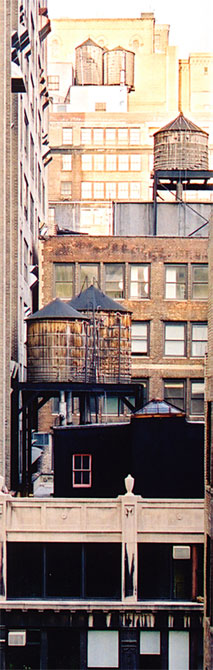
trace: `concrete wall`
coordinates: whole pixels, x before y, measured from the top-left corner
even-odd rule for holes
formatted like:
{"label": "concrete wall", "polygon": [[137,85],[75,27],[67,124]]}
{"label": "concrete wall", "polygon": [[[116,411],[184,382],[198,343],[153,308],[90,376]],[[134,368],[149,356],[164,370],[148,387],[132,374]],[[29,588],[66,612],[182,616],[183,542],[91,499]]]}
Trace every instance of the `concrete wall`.
{"label": "concrete wall", "polygon": [[[185,203],[157,203],[157,235],[169,237],[186,237],[210,220],[212,205],[206,203],[190,202],[190,206]],[[120,236],[142,236],[153,235],[154,231],[154,207],[153,203],[114,203],[114,234]],[[209,225],[206,225],[192,237],[208,237]]]}

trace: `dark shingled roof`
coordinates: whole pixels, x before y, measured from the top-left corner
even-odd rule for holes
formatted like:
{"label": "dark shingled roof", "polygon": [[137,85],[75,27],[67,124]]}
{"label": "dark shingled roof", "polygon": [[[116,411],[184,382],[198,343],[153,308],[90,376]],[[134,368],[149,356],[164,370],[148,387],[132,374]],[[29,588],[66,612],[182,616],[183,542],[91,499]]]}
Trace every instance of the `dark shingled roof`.
{"label": "dark shingled roof", "polygon": [[154,135],[156,135],[161,132],[166,131],[186,131],[201,132],[206,135],[209,135],[199,127],[193,123],[184,116],[182,112],[174,119],[174,120],[154,133]]}
{"label": "dark shingled roof", "polygon": [[126,313],[132,311],[127,309],[119,303],[115,301],[96,288],[92,285],[82,292],[68,303],[72,307],[80,311],[91,311],[95,310],[106,311],[125,312]]}
{"label": "dark shingled roof", "polygon": [[26,320],[53,319],[71,319],[69,320],[78,319],[82,319],[84,318],[81,313],[72,308],[70,305],[64,302],[58,298],[57,298],[51,302],[43,308],[28,316]]}

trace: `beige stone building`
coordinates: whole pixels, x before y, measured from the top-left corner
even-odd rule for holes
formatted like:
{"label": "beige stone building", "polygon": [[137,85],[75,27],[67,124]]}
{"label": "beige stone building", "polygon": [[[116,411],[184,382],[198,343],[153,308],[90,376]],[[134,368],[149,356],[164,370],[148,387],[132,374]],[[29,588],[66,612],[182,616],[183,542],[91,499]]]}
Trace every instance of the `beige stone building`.
{"label": "beige stone building", "polygon": [[[154,14],[143,13],[139,19],[113,19],[59,20],[53,21],[49,50],[48,78],[50,94],[52,101],[50,120],[50,141],[53,159],[49,169],[49,191],[50,223],[66,226],[71,214],[71,202],[78,202],[78,213],[72,221],[73,230],[92,233],[110,234],[112,226],[112,202],[117,201],[151,201],[153,194],[152,172],[153,168],[153,135],[181,111],[209,135],[209,170],[212,165],[213,128],[212,119],[212,77],[213,59],[212,54],[191,54],[188,60],[179,60],[177,48],[169,45],[169,25],[156,25]],[[201,194],[197,191],[191,191],[183,194],[183,199],[194,201],[211,199],[211,193]],[[164,199],[174,201],[175,194],[165,191],[162,195]]]}

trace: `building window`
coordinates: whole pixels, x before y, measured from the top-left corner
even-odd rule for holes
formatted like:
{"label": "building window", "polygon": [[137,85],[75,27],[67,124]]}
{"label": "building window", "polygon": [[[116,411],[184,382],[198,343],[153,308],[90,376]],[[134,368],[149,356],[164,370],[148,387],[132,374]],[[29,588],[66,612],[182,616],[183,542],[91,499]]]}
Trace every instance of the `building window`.
{"label": "building window", "polygon": [[111,630],[101,631],[102,630],[97,631],[89,630],[88,633],[88,643],[87,648],[88,664],[88,668],[101,668],[105,667],[114,669],[119,667],[119,635],[118,631]]}
{"label": "building window", "polygon": [[181,300],[186,299],[187,295],[187,287],[186,283],[187,279],[187,270],[186,265],[168,265],[165,269],[166,275],[165,282],[165,297],[168,299],[172,299]]}
{"label": "building window", "polygon": [[115,171],[116,169],[116,155],[112,155],[108,154],[107,156],[106,154],[106,170],[109,171]]}
{"label": "building window", "polygon": [[165,324],[165,356],[186,356],[186,323],[178,323],[173,322]]}
{"label": "building window", "polygon": [[140,182],[131,182],[130,185],[130,197],[132,200],[139,199],[140,197]]}
{"label": "building window", "polygon": [[114,299],[118,298],[119,299],[124,298],[124,265],[116,263],[105,264],[105,293]]}
{"label": "building window", "polygon": [[141,156],[138,154],[134,154],[130,156],[130,167],[131,171],[140,171],[141,169]]}
{"label": "building window", "polygon": [[48,211],[48,223],[51,225],[53,225],[55,221],[55,208],[50,207]]}
{"label": "building window", "polygon": [[91,128],[81,128],[81,142],[84,144],[91,144],[92,140],[92,137]]}
{"label": "building window", "polygon": [[33,178],[34,176],[34,141],[32,136],[30,133],[30,168],[32,176]]}
{"label": "building window", "polygon": [[186,384],[185,380],[173,379],[165,379],[164,382],[164,399],[173,405],[180,409],[184,411],[185,409],[185,392]]}
{"label": "building window", "polygon": [[67,127],[62,129],[62,143],[65,144],[72,144],[72,127]]}
{"label": "building window", "polygon": [[90,154],[85,154],[81,156],[81,162],[82,170],[85,171],[91,171],[92,169],[92,155]]}
{"label": "building window", "polygon": [[101,111],[105,112],[106,110],[106,102],[96,102],[95,105],[95,111]]}
{"label": "building window", "polygon": [[29,248],[27,243],[25,239],[24,240],[24,278],[27,283],[28,279],[28,256]]}
{"label": "building window", "polygon": [[28,156],[29,146],[29,123],[28,118],[25,111],[24,112],[24,147],[26,155],[27,156]]}
{"label": "building window", "polygon": [[72,196],[71,195],[72,189],[72,183],[69,181],[62,181],[61,184],[61,196],[68,197]]}
{"label": "building window", "polygon": [[207,350],[208,332],[207,323],[196,323],[191,325],[191,353],[192,357],[204,357]]}
{"label": "building window", "polygon": [[26,176],[24,174],[24,211],[25,219],[28,220],[28,194],[29,190],[28,183]]}
{"label": "building window", "polygon": [[54,265],[55,293],[55,297],[59,297],[59,298],[67,300],[73,298],[73,288],[74,284],[73,280],[74,270],[74,264],[70,263],[56,263]]}
{"label": "building window", "polygon": [[115,182],[113,183],[106,183],[106,199],[112,200],[116,199],[116,184]]}
{"label": "building window", "polygon": [[91,470],[92,462],[92,456],[88,454],[73,454],[72,463],[72,486],[80,488],[83,487],[91,487],[92,479],[92,474]]}
{"label": "building window", "polygon": [[[142,387],[143,401],[141,404],[145,405],[148,401],[149,395],[149,390],[148,386],[149,384],[149,380],[147,379],[132,378],[132,383],[139,384],[141,384]],[[127,397],[131,403],[135,406],[135,398],[132,396],[127,396]],[[127,414],[131,414],[131,410],[129,409],[127,409]]]}
{"label": "building window", "polygon": [[201,264],[197,265],[192,265],[192,299],[202,300],[208,298],[208,264]]}
{"label": "building window", "polygon": [[[91,285],[93,285],[97,286],[99,283],[99,264],[81,264],[80,267],[80,290],[87,288]],[[87,307],[89,308],[90,307],[91,309],[91,305]]]}
{"label": "building window", "polygon": [[147,355],[149,352],[149,322],[135,321],[132,324],[132,354],[137,355]]}
{"label": "building window", "polygon": [[125,154],[123,154],[118,156],[118,170],[121,171],[128,171],[129,169],[129,156]]}
{"label": "building window", "polygon": [[134,265],[130,265],[130,298],[149,298],[150,292],[150,265],[138,265],[132,264]]}
{"label": "building window", "polygon": [[124,407],[122,402],[121,399],[116,396],[110,395],[112,396],[106,395],[103,398],[102,410],[102,414],[104,415],[119,416],[123,414],[124,414]]}
{"label": "building window", "polygon": [[106,143],[111,144],[115,144],[116,138],[116,130],[112,128],[107,128],[105,132],[106,132]]}
{"label": "building window", "polygon": [[204,413],[204,380],[200,379],[201,380],[195,380],[191,381],[191,400],[190,413],[193,415],[203,415]]}
{"label": "building window", "polygon": [[104,169],[104,156],[103,154],[101,155],[98,154],[94,156],[94,170],[97,171],[103,171]]}
{"label": "building window", "polygon": [[81,185],[81,195],[82,199],[91,199],[92,197],[92,183],[90,182],[82,182]]}
{"label": "building window", "polygon": [[118,183],[118,198],[121,199],[128,199],[128,182],[120,182],[122,183]]}
{"label": "building window", "polygon": [[94,182],[94,199],[103,199],[104,197],[104,183],[98,182]]}
{"label": "building window", "polygon": [[50,90],[59,90],[59,76],[57,75],[49,75],[47,79],[48,83],[48,86]]}
{"label": "building window", "polygon": [[118,131],[118,143],[121,144],[128,144],[128,128],[119,128]]}
{"label": "building window", "polygon": [[63,154],[62,157],[62,170],[67,171],[71,171],[72,169],[72,155],[70,154]]}
{"label": "building window", "polygon": [[40,203],[41,201],[41,168],[38,162],[38,196]]}
{"label": "building window", "polygon": [[140,128],[130,128],[130,143],[131,145],[135,145],[140,144]]}
{"label": "building window", "polygon": [[30,192],[30,227],[32,234],[34,231],[34,200],[32,195]]}
{"label": "building window", "polygon": [[99,128],[94,128],[93,131],[93,140],[94,144],[96,144],[103,145],[104,139],[104,133],[103,129]]}

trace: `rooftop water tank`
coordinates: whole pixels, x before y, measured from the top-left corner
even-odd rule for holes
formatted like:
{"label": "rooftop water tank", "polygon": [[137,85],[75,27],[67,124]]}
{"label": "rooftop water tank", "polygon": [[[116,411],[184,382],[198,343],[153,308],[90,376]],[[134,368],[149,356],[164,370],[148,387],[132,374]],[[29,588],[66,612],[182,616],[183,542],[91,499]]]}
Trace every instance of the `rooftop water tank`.
{"label": "rooftop water tank", "polygon": [[98,45],[91,39],[88,39],[80,45],[75,49],[76,55],[76,85],[96,85],[101,86],[103,82],[103,48]]}
{"label": "rooftop water tank", "polygon": [[103,56],[104,64],[104,85],[120,85],[122,84],[126,86],[130,89],[134,89],[134,60],[135,56],[134,52],[126,50],[120,46],[119,46],[111,50],[105,51]]}
{"label": "rooftop water tank", "polygon": [[181,112],[178,117],[155,133],[154,136],[154,170],[171,170],[176,169],[185,170],[208,170],[208,134],[185,117]]}
{"label": "rooftop water tank", "polygon": [[57,298],[42,309],[30,315],[27,319],[27,380],[33,382],[53,382],[84,381],[85,376],[86,336],[85,331],[86,317],[68,305]]}
{"label": "rooftop water tank", "polygon": [[131,312],[122,305],[113,300],[92,285],[82,292],[75,298],[71,300],[68,304],[90,318],[88,329],[87,352],[87,371],[86,380],[98,382],[127,383],[131,380]]}

